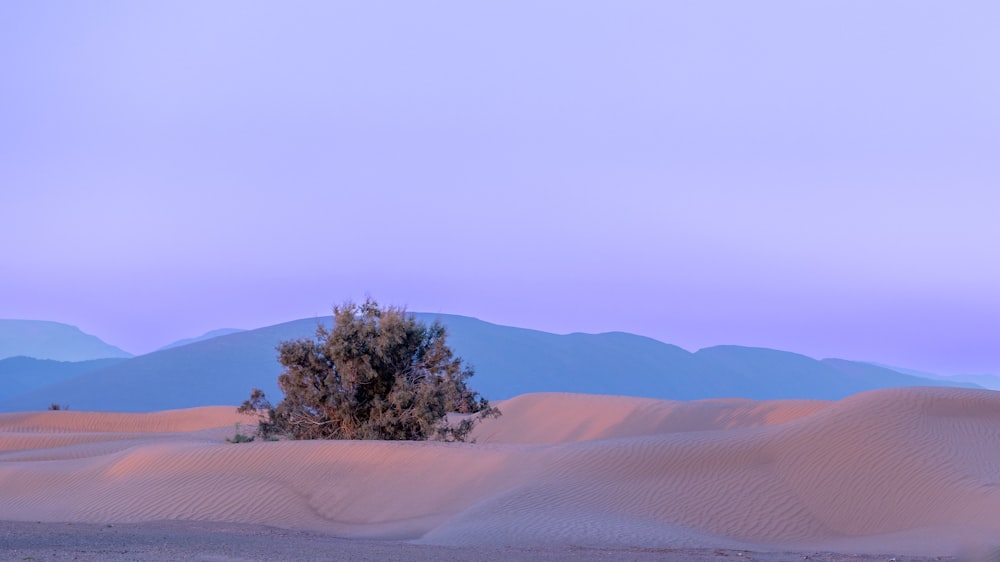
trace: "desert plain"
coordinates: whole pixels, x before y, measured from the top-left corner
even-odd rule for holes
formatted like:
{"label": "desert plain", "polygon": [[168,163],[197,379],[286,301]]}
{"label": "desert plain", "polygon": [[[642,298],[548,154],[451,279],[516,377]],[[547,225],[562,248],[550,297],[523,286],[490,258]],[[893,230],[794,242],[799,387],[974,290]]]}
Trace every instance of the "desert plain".
{"label": "desert plain", "polygon": [[895,560],[991,559],[1000,543],[1000,393],[983,390],[913,387],[864,392],[839,401],[722,399],[684,402],[624,397],[552,393],[523,395],[501,402],[502,417],[483,421],[474,432],[475,443],[334,441],[227,442],[238,422],[249,433],[255,420],[225,406],[147,413],[53,411],[0,414],[0,560],[279,560]]}

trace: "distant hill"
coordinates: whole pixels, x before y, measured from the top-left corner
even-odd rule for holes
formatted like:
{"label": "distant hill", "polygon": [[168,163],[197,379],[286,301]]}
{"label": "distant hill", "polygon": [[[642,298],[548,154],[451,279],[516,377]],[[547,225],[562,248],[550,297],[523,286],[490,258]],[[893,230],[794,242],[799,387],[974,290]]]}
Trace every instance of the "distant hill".
{"label": "distant hill", "polygon": [[44,321],[0,319],[0,359],[21,356],[62,361],[83,361],[93,359],[131,357],[130,353],[107,343],[95,336],[84,333],[78,328],[70,325],[54,322]]}
{"label": "distant hill", "polygon": [[951,376],[943,376],[937,380],[954,384],[957,383],[965,383],[979,386],[983,388],[994,390],[1000,390],[1000,376],[989,374],[962,374]]}
{"label": "distant hill", "polygon": [[[77,362],[67,362],[18,356],[0,360],[0,401],[41,388],[54,383],[65,380],[124,361],[126,358],[115,358],[99,359]],[[38,408],[46,407],[51,402],[44,404],[37,404]]]}
{"label": "distant hill", "polygon": [[238,404],[248,397],[251,387],[261,387],[271,396],[278,396],[277,377],[282,370],[277,361],[276,347],[280,341],[313,335],[318,319],[306,319],[217,337],[144,355],[27,393],[10,400],[0,400],[0,411],[35,409],[38,404],[65,403],[77,410],[148,411],[203,405]]}
{"label": "distant hill", "polygon": [[984,388],[994,390],[1000,390],[1000,376],[989,374],[971,374],[949,375],[942,375],[910,369],[871,363],[886,368],[902,373],[947,382],[955,384],[962,383],[977,385]]}
{"label": "distant hill", "polygon": [[166,345],[158,349],[158,351],[179,347],[193,343],[222,336],[245,331],[241,329],[227,328],[212,330],[198,337],[182,339]]}
{"label": "distant hill", "polygon": [[[624,395],[685,400],[726,397],[762,399],[796,398],[837,399],[865,390],[904,386],[968,386],[912,376],[874,365],[836,359],[816,360],[799,354],[767,349],[732,346],[709,347],[695,353],[646,337],[621,332],[559,335],[540,331],[502,326],[463,316],[417,313],[418,320],[429,321],[440,319],[448,328],[451,348],[477,371],[470,385],[491,400],[506,399],[522,393],[553,391]],[[40,404],[65,403],[77,410],[145,411],[205,405],[240,404],[255,385],[274,399],[280,399],[276,381],[281,368],[277,361],[276,345],[283,340],[313,336],[318,322],[330,325],[331,317],[296,321],[212,338],[130,359],[5,400],[0,400],[0,410],[37,409]]]}
{"label": "distant hill", "polygon": [[683,400],[724,397],[763,399],[797,398],[838,399],[864,390],[906,386],[977,386],[968,384],[954,384],[907,375],[868,364],[836,359],[817,360],[798,354],[770,349],[733,346],[710,347],[694,353],[650,338],[621,332],[559,335],[533,330],[501,326],[462,316],[417,314],[423,320],[439,317],[449,329],[449,341],[457,353],[475,366],[477,373],[472,386],[489,398],[506,398],[526,392],[563,391],[602,394],[614,394]]}

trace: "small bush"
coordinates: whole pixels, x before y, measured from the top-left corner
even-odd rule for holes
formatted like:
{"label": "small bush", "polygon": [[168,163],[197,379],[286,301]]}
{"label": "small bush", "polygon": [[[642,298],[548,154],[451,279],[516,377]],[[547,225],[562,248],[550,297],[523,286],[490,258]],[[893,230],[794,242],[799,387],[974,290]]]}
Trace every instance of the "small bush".
{"label": "small bush", "polygon": [[69,406],[67,405],[61,405],[57,403],[52,403],[48,406],[48,410],[52,411],[69,410]]}
{"label": "small bush", "polygon": [[251,442],[256,438],[252,435],[248,435],[241,433],[241,423],[236,421],[235,428],[235,435],[232,437],[227,437],[226,441],[230,443],[240,443]]}

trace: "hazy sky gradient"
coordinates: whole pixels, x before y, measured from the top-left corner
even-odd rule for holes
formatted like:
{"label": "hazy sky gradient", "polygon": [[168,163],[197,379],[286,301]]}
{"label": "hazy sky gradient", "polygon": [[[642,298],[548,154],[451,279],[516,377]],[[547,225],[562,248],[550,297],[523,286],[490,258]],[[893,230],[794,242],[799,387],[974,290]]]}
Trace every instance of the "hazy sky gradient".
{"label": "hazy sky gradient", "polygon": [[1000,372],[1000,69],[1000,4],[993,2],[667,2],[51,2],[29,0],[0,2],[0,317],[62,320],[137,354],[218,327],[254,327],[329,312],[331,305],[370,294],[384,302],[552,331],[632,331],[693,349],[723,343],[776,347],[819,356],[865,359],[942,372]]}

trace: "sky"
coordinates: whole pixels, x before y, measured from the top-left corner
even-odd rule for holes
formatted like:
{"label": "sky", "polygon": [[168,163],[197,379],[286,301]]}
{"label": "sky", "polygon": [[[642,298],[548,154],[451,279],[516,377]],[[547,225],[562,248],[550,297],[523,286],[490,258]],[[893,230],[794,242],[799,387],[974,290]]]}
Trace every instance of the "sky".
{"label": "sky", "polygon": [[867,360],[946,374],[1000,372],[1000,133],[999,4],[991,1],[639,1],[215,2],[8,0],[0,5],[0,317],[67,322],[136,354],[221,327],[251,328],[330,313],[332,305],[368,297],[415,311],[470,315],[492,322],[557,332],[629,331],[691,349],[721,344],[773,347],[821,357]]}

